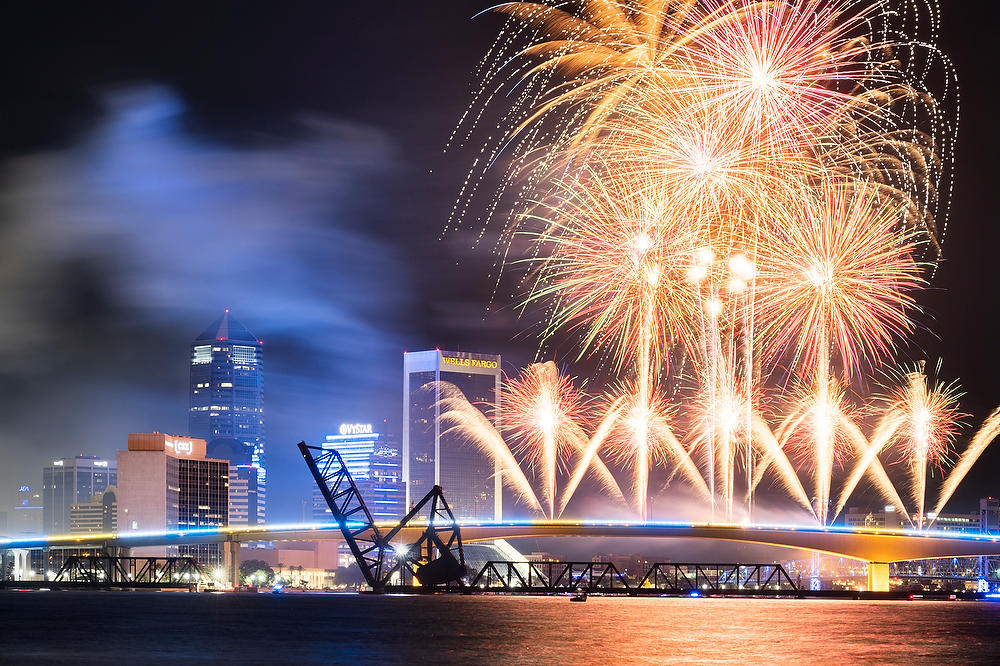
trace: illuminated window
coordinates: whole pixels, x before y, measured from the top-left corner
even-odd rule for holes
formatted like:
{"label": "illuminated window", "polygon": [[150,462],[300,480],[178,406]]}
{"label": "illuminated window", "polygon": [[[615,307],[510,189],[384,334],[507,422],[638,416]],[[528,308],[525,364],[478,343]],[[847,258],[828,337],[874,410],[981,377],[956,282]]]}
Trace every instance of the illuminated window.
{"label": "illuminated window", "polygon": [[207,364],[211,362],[211,347],[207,345],[202,345],[194,347],[192,362],[193,365]]}
{"label": "illuminated window", "polygon": [[257,351],[255,347],[238,345],[234,345],[233,350],[233,359],[235,363],[247,365],[255,365],[257,362]]}

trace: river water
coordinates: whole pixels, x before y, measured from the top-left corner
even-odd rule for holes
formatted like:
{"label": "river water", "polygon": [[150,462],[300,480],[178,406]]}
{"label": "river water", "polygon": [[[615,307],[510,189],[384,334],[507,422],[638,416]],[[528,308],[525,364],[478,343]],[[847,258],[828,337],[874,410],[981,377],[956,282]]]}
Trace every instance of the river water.
{"label": "river water", "polygon": [[904,664],[1000,663],[1000,602],[980,602],[804,600],[695,598],[591,598],[585,603],[570,603],[566,597],[393,596],[300,594],[275,595],[73,591],[69,592],[0,592],[0,662],[15,664],[54,663],[227,663],[231,664],[372,662],[377,663],[527,664],[690,663],[897,663]]}

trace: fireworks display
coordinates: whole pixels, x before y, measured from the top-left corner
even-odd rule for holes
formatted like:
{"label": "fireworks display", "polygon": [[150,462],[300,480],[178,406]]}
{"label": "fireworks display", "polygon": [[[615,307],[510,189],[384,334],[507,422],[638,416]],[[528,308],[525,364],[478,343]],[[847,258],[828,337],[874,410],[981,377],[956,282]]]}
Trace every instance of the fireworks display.
{"label": "fireworks display", "polygon": [[574,446],[581,431],[580,424],[586,422],[582,396],[575,389],[570,379],[560,375],[553,362],[529,365],[519,378],[509,379],[502,397],[504,428],[515,442],[514,453],[522,453],[522,459],[539,469],[543,482],[541,495],[548,517],[555,518],[557,467],[568,465],[567,459],[581,446]]}
{"label": "fireworks display", "polygon": [[911,490],[912,498],[917,509],[917,527],[922,529],[924,522],[924,505],[929,465],[942,468],[948,456],[952,442],[959,431],[963,416],[958,409],[958,394],[954,384],[944,384],[939,381],[932,383],[924,373],[922,365],[904,374],[902,383],[889,395],[886,413],[889,418],[895,416],[900,426],[894,433],[898,441],[900,451],[912,474]]}
{"label": "fireworks display", "polygon": [[[928,469],[943,466],[961,421],[954,386],[929,381],[920,368],[904,375],[877,409],[863,407],[861,397],[873,391],[875,371],[892,361],[915,325],[918,291],[933,274],[946,226],[957,109],[954,76],[948,60],[933,47],[938,25],[937,6],[916,0],[889,5],[879,0],[553,0],[506,3],[493,8],[508,20],[477,72],[483,84],[450,141],[457,147],[488,131],[445,230],[463,229],[471,206],[484,199],[477,238],[498,222],[496,277],[513,270],[526,316],[541,315],[543,357],[550,341],[567,335],[578,341],[579,357],[606,359],[617,374],[604,395],[590,402],[550,363],[531,365],[506,388],[502,429],[522,462],[538,472],[541,502],[532,502],[551,518],[561,514],[588,469],[619,492],[604,461],[632,474],[630,503],[641,519],[647,519],[652,475],[681,480],[705,498],[712,519],[749,519],[759,483],[771,478],[822,525],[832,521],[865,475],[886,501],[906,511],[883,462],[905,460],[917,526],[922,528]],[[944,484],[937,511],[989,441],[978,435]],[[487,110],[503,104],[498,125],[485,129]],[[567,477],[562,496],[557,499],[558,478]]]}

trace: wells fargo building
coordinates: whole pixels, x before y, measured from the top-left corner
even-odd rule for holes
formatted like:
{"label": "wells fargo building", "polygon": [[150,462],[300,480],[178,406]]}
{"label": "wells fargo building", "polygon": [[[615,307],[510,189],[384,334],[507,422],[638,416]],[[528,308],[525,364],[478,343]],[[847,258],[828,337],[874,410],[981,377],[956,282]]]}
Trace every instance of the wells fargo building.
{"label": "wells fargo building", "polygon": [[440,401],[449,384],[456,388],[495,425],[501,416],[499,400],[501,383],[500,355],[430,350],[404,353],[403,402],[403,477],[405,481],[407,510],[435,485],[442,486],[449,504],[458,519],[494,520],[502,517],[500,467],[473,443],[454,433],[442,432],[440,420]]}

